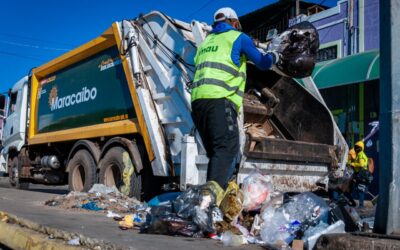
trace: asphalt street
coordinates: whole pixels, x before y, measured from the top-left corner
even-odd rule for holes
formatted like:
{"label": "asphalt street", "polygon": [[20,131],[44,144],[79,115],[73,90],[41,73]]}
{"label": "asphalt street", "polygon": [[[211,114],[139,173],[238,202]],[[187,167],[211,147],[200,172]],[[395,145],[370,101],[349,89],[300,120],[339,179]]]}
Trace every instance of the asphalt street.
{"label": "asphalt street", "polygon": [[[8,188],[8,180],[5,178],[0,178],[0,211],[4,211],[40,224],[70,232],[74,232],[82,234],[88,237],[100,239],[113,243],[128,249],[174,249],[178,250],[182,249],[219,249],[223,247],[222,243],[211,239],[199,239],[182,237],[158,235],[142,234],[135,230],[130,230],[124,231],[119,229],[117,223],[111,219],[106,217],[104,213],[98,213],[74,210],[66,210],[55,207],[44,206],[44,202],[59,194],[63,194],[68,193],[68,186],[63,186],[59,187],[39,185],[31,185],[30,190],[19,190]],[[236,248],[230,246],[229,249],[262,249],[262,247],[254,245],[247,245]]]}

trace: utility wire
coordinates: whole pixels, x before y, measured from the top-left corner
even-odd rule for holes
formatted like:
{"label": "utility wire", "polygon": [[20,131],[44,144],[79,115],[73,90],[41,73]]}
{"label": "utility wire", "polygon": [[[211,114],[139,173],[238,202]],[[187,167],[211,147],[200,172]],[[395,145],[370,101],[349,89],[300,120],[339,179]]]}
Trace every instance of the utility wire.
{"label": "utility wire", "polygon": [[37,57],[33,56],[25,55],[9,52],[4,51],[0,51],[0,54],[11,56],[23,58],[34,60],[42,62],[46,61],[47,60]]}
{"label": "utility wire", "polygon": [[192,17],[200,11],[204,9],[206,7],[213,2],[213,0],[209,0],[211,1],[208,1],[198,9],[186,17],[185,19],[188,19]]}
{"label": "utility wire", "polygon": [[38,49],[52,50],[61,51],[69,51],[70,49],[59,48],[47,47],[43,47],[36,45],[21,43],[13,42],[4,40],[0,40],[0,43],[11,45],[23,47],[26,47]]}
{"label": "utility wire", "polygon": [[57,44],[67,46],[77,46],[75,45],[51,40],[38,39],[38,38],[31,37],[19,35],[7,33],[0,33],[0,36],[11,37],[21,39],[32,41],[36,41],[48,43]]}

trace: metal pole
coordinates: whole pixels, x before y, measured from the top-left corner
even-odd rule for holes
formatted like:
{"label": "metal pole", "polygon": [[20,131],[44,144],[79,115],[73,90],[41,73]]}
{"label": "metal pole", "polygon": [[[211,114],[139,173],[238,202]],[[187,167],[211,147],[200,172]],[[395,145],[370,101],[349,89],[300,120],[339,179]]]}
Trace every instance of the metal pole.
{"label": "metal pole", "polygon": [[296,0],[296,18],[299,14],[300,16],[300,4],[299,0]]}
{"label": "metal pole", "polygon": [[380,118],[379,159],[379,199],[376,213],[374,231],[378,233],[389,234],[400,234],[400,132],[400,71],[399,67],[400,63],[400,28],[400,14],[400,2],[397,0],[385,0],[380,2]]}

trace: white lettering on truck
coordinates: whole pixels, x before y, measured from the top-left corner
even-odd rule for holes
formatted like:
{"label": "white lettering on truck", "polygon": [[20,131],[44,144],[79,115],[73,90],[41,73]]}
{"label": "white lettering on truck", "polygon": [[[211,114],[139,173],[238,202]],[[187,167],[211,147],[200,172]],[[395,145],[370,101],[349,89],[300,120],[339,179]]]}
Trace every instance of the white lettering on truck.
{"label": "white lettering on truck", "polygon": [[[83,87],[81,91],[73,94],[62,97],[54,96],[50,96],[51,100],[50,103],[52,104],[50,105],[51,111],[71,106],[85,102],[87,102],[95,99],[97,95],[97,89],[98,88],[94,87],[90,89],[86,87]],[[57,93],[57,90],[53,92]]]}

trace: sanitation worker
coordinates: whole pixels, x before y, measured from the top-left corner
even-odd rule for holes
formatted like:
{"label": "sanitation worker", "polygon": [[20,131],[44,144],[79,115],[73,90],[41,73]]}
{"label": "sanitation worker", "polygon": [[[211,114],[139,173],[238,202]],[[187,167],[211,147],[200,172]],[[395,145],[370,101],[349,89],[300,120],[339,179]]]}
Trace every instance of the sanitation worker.
{"label": "sanitation worker", "polygon": [[225,188],[235,169],[239,148],[239,134],[237,120],[238,112],[242,104],[246,80],[246,60],[251,60],[260,70],[267,70],[280,59],[277,52],[271,52],[264,54],[258,51],[250,37],[241,32],[241,25],[234,10],[230,8],[222,8],[215,11],[213,29],[203,42],[198,48],[194,61],[196,68],[191,96],[192,106],[192,118],[204,144],[209,159],[207,181],[216,181],[221,187]]}
{"label": "sanitation worker", "polygon": [[368,158],[364,152],[364,145],[363,141],[357,141],[354,147],[354,150],[356,154],[355,158],[349,162],[349,165],[353,167],[355,172],[354,175],[354,179],[355,183],[354,188],[354,193],[358,196],[359,202],[359,207],[362,208],[364,207],[364,203],[365,193],[368,189],[368,186],[372,180],[372,176],[368,169]]}

